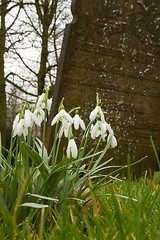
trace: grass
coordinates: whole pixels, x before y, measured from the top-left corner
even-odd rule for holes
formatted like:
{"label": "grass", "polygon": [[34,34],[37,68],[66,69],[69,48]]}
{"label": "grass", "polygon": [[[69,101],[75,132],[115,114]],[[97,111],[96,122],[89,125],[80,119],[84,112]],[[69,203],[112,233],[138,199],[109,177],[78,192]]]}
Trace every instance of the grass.
{"label": "grass", "polygon": [[[90,193],[88,203],[78,200],[79,199],[73,200],[69,199],[64,202],[63,210],[58,211],[56,205],[52,208],[44,208],[38,209],[39,222],[37,227],[33,222],[32,216],[33,212],[38,210],[30,209],[30,213],[24,221],[18,224],[14,223],[14,217],[15,211],[8,221],[3,217],[0,220],[0,239],[78,239],[134,239],[138,240],[149,239],[160,239],[160,210],[159,212],[160,204],[160,186],[155,184],[148,178],[141,178],[138,180],[133,181],[127,180],[123,180],[107,184],[95,192],[92,187],[91,181],[89,181],[88,186]],[[12,227],[12,235],[8,236],[8,230],[9,226]],[[49,212],[49,220],[45,221],[45,215],[48,210]]]}

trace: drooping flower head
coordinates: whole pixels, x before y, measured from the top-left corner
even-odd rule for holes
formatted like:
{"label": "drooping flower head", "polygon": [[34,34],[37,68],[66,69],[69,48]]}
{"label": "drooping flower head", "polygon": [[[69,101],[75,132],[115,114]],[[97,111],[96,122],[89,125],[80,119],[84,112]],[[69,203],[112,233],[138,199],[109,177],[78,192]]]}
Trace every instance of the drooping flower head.
{"label": "drooping flower head", "polygon": [[101,101],[99,101],[99,102],[95,109],[91,112],[89,117],[90,121],[94,121],[96,118],[100,118],[100,120],[104,123],[105,120],[103,112],[101,108]]}
{"label": "drooping flower head", "polygon": [[15,135],[21,136],[23,133],[24,137],[26,137],[28,133],[28,129],[25,125],[24,116],[21,108],[20,107],[20,111],[16,116],[14,120],[12,130],[13,128],[13,137],[17,136]]}
{"label": "drooping flower head", "polygon": [[106,128],[103,122],[99,120],[98,120],[94,126],[92,127],[91,131],[91,135],[92,139],[95,139],[97,137],[102,136],[102,138],[104,141],[106,136],[107,136],[106,132]]}
{"label": "drooping flower head", "polygon": [[[100,102],[99,97],[97,93],[97,104],[96,108],[92,111],[89,117],[92,122],[96,119],[97,121],[95,125],[92,125],[91,131],[91,135],[92,139],[96,139],[94,138],[101,136],[103,141],[105,141],[106,136],[107,138],[107,144],[110,140],[110,146],[113,148],[117,146],[117,141],[114,135],[114,133],[110,125],[105,120],[103,112],[101,108],[101,100]],[[108,130],[108,133],[107,132]],[[107,136],[108,135],[108,138]]]}
{"label": "drooping flower head", "polygon": [[77,157],[78,153],[77,146],[74,139],[73,140],[73,136],[72,136],[68,143],[67,150],[67,157],[69,160],[72,156],[75,160]]}
{"label": "drooping flower head", "polygon": [[63,98],[62,101],[61,101],[58,114],[54,117],[51,123],[51,126],[55,125],[54,124],[59,122],[59,120],[62,124],[62,125],[59,131],[58,137],[61,138],[64,132],[65,137],[70,138],[71,130],[71,125],[73,122],[73,120],[71,116],[65,111],[63,103]]}
{"label": "drooping flower head", "polygon": [[29,128],[30,126],[32,128],[34,123],[38,126],[42,125],[41,124],[39,119],[28,109],[26,109],[25,112],[24,116],[24,120],[25,126]]}
{"label": "drooping flower head", "polygon": [[38,109],[36,108],[44,110],[46,108],[48,111],[49,113],[51,109],[52,99],[53,98],[48,99],[48,90],[47,88],[43,90],[45,91],[39,96],[38,97],[35,105],[35,109]]}
{"label": "drooping flower head", "polygon": [[110,140],[110,145],[113,149],[114,148],[117,146],[117,141],[115,135],[114,137],[114,133],[111,127],[108,128],[109,134],[107,138],[107,144]]}
{"label": "drooping flower head", "polygon": [[73,118],[73,121],[74,127],[77,131],[79,129],[79,125],[83,130],[85,130],[85,126],[84,121],[80,118],[79,113],[79,112],[77,109],[75,115]]}
{"label": "drooping flower head", "polygon": [[[62,123],[62,124],[66,124],[68,122],[72,124],[73,122],[73,120],[71,116],[66,112],[64,108],[63,101],[65,99],[62,99],[62,100],[59,107],[58,113],[53,119],[51,123],[51,127],[52,126],[56,123],[60,121],[61,121]],[[67,120],[65,121],[62,122],[62,120]],[[65,129],[65,125],[64,126]]]}
{"label": "drooping flower head", "polygon": [[64,136],[67,138],[70,138],[71,132],[72,127],[71,129],[71,123],[64,119],[62,121],[62,125],[59,131],[58,137],[61,138],[64,132]]}

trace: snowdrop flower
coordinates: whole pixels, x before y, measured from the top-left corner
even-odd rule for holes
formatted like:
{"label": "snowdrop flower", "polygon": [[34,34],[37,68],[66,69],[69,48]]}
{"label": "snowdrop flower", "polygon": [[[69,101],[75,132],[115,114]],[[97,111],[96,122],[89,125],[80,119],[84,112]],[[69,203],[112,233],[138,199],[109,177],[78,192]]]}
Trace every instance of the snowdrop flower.
{"label": "snowdrop flower", "polygon": [[45,93],[42,93],[38,98],[37,105],[36,103],[36,108],[40,108],[39,107],[42,109],[46,108],[45,107],[45,100],[46,98]]}
{"label": "snowdrop flower", "polygon": [[45,103],[47,103],[47,109],[49,113],[51,109],[52,99],[53,98],[47,99],[46,100],[46,95],[47,94],[43,93],[39,96],[36,106],[36,108],[46,109],[44,108],[46,107]]}
{"label": "snowdrop flower", "polygon": [[15,135],[21,136],[23,133],[24,137],[26,137],[28,133],[28,129],[25,125],[25,122],[23,118],[22,119],[21,118],[17,124],[14,124],[13,131],[13,137],[17,136]]}
{"label": "snowdrop flower", "polygon": [[109,132],[109,134],[107,138],[107,142],[108,144],[109,140],[111,141],[110,144],[112,148],[115,148],[117,145],[117,141],[114,135],[114,133],[110,125],[111,124],[109,124],[106,122],[104,122],[104,124],[106,128]]}
{"label": "snowdrop flower", "polygon": [[64,119],[68,121],[69,123],[73,123],[73,120],[71,116],[63,109],[61,109],[59,113],[54,117],[51,123],[51,126],[53,126],[56,122],[61,121]]}
{"label": "snowdrop flower", "polygon": [[76,157],[77,159],[78,149],[77,151],[77,146],[74,139],[70,139],[68,143],[67,150],[67,156],[69,160],[71,156],[75,159]]}
{"label": "snowdrop flower", "polygon": [[98,120],[94,126],[92,127],[91,131],[91,135],[92,139],[96,139],[95,138],[100,136],[101,135],[103,140],[105,140],[106,134],[107,136],[106,132],[106,128],[104,123],[101,122],[103,121]]}
{"label": "snowdrop flower", "polygon": [[25,109],[24,119],[24,123],[26,127],[32,127],[34,123],[39,126],[41,125],[39,124],[41,124],[39,119],[28,109],[26,111]]}
{"label": "snowdrop flower", "polygon": [[58,137],[61,138],[64,132],[64,135],[67,139],[69,137],[70,139],[71,131],[71,122],[70,124],[67,120],[63,119],[62,121],[62,125],[60,129]]}
{"label": "snowdrop flower", "polygon": [[91,112],[89,117],[90,121],[94,121],[96,118],[97,116],[99,119],[99,116],[101,120],[104,124],[105,118],[104,120],[104,115],[100,106],[96,106],[96,108]]}
{"label": "snowdrop flower", "polygon": [[85,126],[84,122],[80,117],[78,113],[78,110],[73,118],[73,121],[74,127],[76,130],[80,127],[79,126],[84,130],[85,130]]}
{"label": "snowdrop flower", "polygon": [[107,140],[107,144],[109,141],[110,140],[111,140],[110,144],[112,148],[115,148],[117,145],[117,141],[114,135],[109,134]]}
{"label": "snowdrop flower", "polygon": [[37,119],[38,117],[38,119],[40,123],[41,124],[45,117],[45,113],[44,110],[43,110],[39,107],[37,108],[36,108],[33,114],[34,114]]}
{"label": "snowdrop flower", "polygon": [[20,114],[18,113],[15,118],[13,122],[13,131],[15,129],[20,119]]}

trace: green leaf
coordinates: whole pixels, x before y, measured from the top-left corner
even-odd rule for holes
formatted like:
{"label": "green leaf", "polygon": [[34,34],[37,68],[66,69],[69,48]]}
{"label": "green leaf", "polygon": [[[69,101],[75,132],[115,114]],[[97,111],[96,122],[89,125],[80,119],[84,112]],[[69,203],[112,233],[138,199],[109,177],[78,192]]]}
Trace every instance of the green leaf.
{"label": "green leaf", "polygon": [[59,200],[59,199],[48,197],[36,194],[33,194],[27,193],[27,195],[31,196],[42,199],[51,201],[58,202]]}
{"label": "green leaf", "polygon": [[152,137],[151,135],[150,137],[152,145],[156,158],[158,165],[159,171],[160,169],[160,162],[156,148]]}
{"label": "green leaf", "polygon": [[[35,139],[39,142],[35,142],[37,148],[39,152],[39,155],[42,156],[42,149],[43,145],[42,141],[39,141],[41,140],[37,138]],[[43,159],[48,166],[49,163],[49,159],[47,150],[44,146],[43,153]]]}
{"label": "green leaf", "polygon": [[44,180],[47,179],[49,173],[49,169],[46,165],[41,156],[34,150],[33,149],[31,150],[29,146],[24,142],[22,142],[22,146],[23,148],[27,153],[33,162],[38,168],[39,166],[39,170]]}
{"label": "green leaf", "polygon": [[25,203],[20,205],[20,206],[25,207],[38,208],[36,209],[48,208],[49,206],[50,205],[46,205],[34,203],[30,202],[32,203]]}

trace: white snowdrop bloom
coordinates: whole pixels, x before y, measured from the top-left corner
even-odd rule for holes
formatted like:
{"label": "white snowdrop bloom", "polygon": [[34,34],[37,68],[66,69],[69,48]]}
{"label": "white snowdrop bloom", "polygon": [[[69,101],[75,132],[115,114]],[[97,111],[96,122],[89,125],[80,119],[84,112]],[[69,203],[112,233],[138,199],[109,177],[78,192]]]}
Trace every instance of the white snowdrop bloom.
{"label": "white snowdrop bloom", "polygon": [[15,118],[13,122],[13,127],[12,127],[13,129],[14,131],[20,119],[18,118],[20,118],[20,114],[18,113]]}
{"label": "white snowdrop bloom", "polygon": [[71,133],[71,128],[69,128],[67,129],[62,126],[61,125],[61,129],[60,129],[58,137],[61,138],[64,132],[64,136],[67,138],[70,137]]}
{"label": "white snowdrop bloom", "polygon": [[95,117],[100,117],[102,122],[104,123],[105,119],[104,120],[104,115],[100,106],[96,106],[96,108],[91,112],[89,117],[90,121],[93,121],[97,118]]}
{"label": "white snowdrop bloom", "polygon": [[77,159],[78,149],[77,151],[77,146],[74,139],[70,139],[68,143],[67,150],[67,156],[69,160],[71,156],[75,159],[76,157]]}
{"label": "white snowdrop bloom", "polygon": [[108,143],[110,139],[110,142],[111,140],[110,145],[113,149],[114,148],[117,146],[117,141],[114,135],[110,134],[109,134],[107,139],[107,143]]}
{"label": "white snowdrop bloom", "polygon": [[13,137],[17,136],[15,135],[21,136],[23,133],[24,137],[26,137],[28,133],[28,129],[25,125],[24,119],[20,119],[20,120],[15,127],[15,129],[13,129]]}
{"label": "white snowdrop bloom", "polygon": [[25,111],[24,118],[24,122],[26,127],[32,127],[34,123],[39,126],[41,125],[40,120],[28,109],[26,110]]}
{"label": "white snowdrop bloom", "polygon": [[70,124],[67,120],[63,119],[62,121],[62,125],[60,129],[58,137],[61,138],[64,132],[64,135],[67,139],[69,137],[70,139],[71,131],[71,122]]}
{"label": "white snowdrop bloom", "polygon": [[78,114],[75,114],[74,118],[73,116],[73,121],[74,127],[76,130],[80,127],[79,126],[84,130],[85,130],[85,126],[84,122],[80,117]]}
{"label": "white snowdrop bloom", "polygon": [[61,110],[60,111],[53,119],[51,123],[51,126],[53,126],[56,122],[61,121],[64,119],[71,123],[73,123],[73,120],[71,116],[63,109]]}
{"label": "white snowdrop bloom", "polygon": [[96,139],[95,138],[100,136],[101,135],[103,140],[105,140],[106,134],[107,136],[106,132],[106,128],[104,124],[103,122],[102,124],[102,122],[98,120],[94,126],[92,127],[91,131],[91,135],[92,139]]}
{"label": "white snowdrop bloom", "polygon": [[45,97],[46,99],[45,93],[43,93],[39,96],[36,106],[36,108],[40,108],[39,107],[42,109],[46,108],[45,107]]}
{"label": "white snowdrop bloom", "polygon": [[45,115],[44,109],[43,111],[40,107],[39,107],[35,109],[34,113],[33,113],[36,118],[38,118],[38,119],[40,123],[41,124],[44,119]]}

